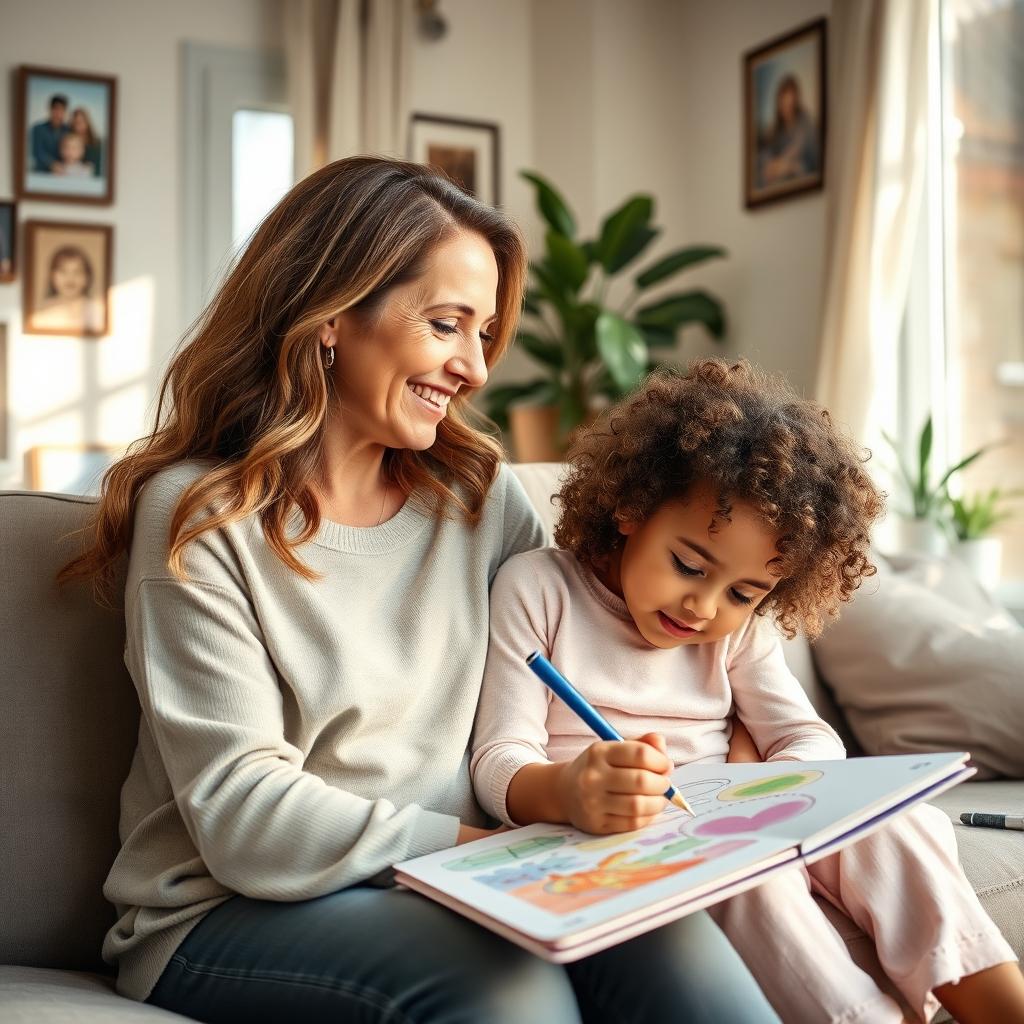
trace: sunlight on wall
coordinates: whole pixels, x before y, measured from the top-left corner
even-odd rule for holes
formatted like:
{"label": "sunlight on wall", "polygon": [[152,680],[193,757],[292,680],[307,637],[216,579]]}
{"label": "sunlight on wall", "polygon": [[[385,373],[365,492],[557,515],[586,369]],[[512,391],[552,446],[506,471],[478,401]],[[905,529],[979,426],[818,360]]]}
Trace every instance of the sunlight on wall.
{"label": "sunlight on wall", "polygon": [[151,276],[143,276],[116,285],[110,291],[112,334],[100,339],[22,335],[12,322],[9,340],[11,380],[20,383],[11,393],[11,432],[10,457],[2,487],[27,487],[25,474],[26,452],[39,446],[71,446],[104,445],[122,448],[147,431],[153,398],[149,393],[149,376],[153,355],[155,285]]}

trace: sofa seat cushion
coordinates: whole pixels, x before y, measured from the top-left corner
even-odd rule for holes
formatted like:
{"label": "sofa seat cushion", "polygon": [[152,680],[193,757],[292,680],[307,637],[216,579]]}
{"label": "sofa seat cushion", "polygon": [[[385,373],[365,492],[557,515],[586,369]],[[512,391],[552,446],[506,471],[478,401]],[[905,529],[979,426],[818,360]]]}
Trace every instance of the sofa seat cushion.
{"label": "sofa seat cushion", "polygon": [[966,811],[1024,814],[1024,780],[994,780],[966,783],[938,796],[933,802],[953,819],[961,863],[984,908],[997,925],[1018,956],[1024,962],[1024,832],[962,825],[959,820],[960,813]]}
{"label": "sofa seat cushion", "polygon": [[115,992],[112,978],[96,974],[40,968],[0,966],[0,1004],[3,1008],[2,1017],[5,1024],[135,1024],[181,1024],[191,1019],[174,1013],[124,998]]}

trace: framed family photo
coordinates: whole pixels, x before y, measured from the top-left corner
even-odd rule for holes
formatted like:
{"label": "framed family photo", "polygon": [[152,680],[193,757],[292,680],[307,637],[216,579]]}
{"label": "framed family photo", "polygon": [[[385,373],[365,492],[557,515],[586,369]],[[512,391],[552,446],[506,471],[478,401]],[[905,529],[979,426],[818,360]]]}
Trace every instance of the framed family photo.
{"label": "framed family photo", "polygon": [[32,490],[80,495],[99,495],[103,473],[124,454],[124,448],[115,446],[95,444],[43,445],[28,449],[25,454],[27,486]]}
{"label": "framed family photo", "polygon": [[13,281],[17,274],[17,227],[16,204],[8,201],[1,201],[0,206],[0,283]]}
{"label": "framed family photo", "polygon": [[823,187],[826,119],[826,20],[819,19],[746,53],[743,60],[745,108],[744,141],[745,181],[745,206],[750,208]]}
{"label": "framed family photo", "polygon": [[409,159],[438,168],[470,194],[493,207],[500,204],[500,180],[499,176],[500,156],[499,129],[497,123],[452,118],[416,113],[411,117],[408,150]]}
{"label": "framed family photo", "polygon": [[23,66],[18,69],[14,117],[15,191],[19,198],[109,205],[113,201],[114,181],[114,149],[116,125],[116,78],[60,69]]}
{"label": "framed family photo", "polygon": [[106,225],[30,220],[25,223],[25,255],[23,277],[23,334],[97,337],[108,334],[110,329],[109,298],[112,270],[112,227]]}

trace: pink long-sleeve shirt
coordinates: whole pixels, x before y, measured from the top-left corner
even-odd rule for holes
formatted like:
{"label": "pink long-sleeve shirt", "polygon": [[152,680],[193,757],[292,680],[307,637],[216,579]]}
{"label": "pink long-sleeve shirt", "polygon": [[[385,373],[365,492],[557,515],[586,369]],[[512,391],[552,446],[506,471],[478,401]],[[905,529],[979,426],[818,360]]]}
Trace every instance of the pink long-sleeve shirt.
{"label": "pink long-sleeve shirt", "polygon": [[753,615],[738,631],[717,642],[664,650],[651,647],[635,627],[623,600],[609,590],[569,552],[549,547],[513,556],[499,570],[491,590],[490,640],[474,735],[471,769],[476,795],[486,811],[511,825],[505,798],[511,779],[525,764],[571,760],[597,739],[584,723],[531,673],[524,660],[535,649],[542,651],[624,737],[634,738],[652,731],[665,735],[669,755],[675,764],[726,761],[731,730],[730,715],[737,712],[765,760],[822,760],[843,758],[846,752],[837,734],[816,713],[801,686],[785,664],[779,633],[771,622]]}

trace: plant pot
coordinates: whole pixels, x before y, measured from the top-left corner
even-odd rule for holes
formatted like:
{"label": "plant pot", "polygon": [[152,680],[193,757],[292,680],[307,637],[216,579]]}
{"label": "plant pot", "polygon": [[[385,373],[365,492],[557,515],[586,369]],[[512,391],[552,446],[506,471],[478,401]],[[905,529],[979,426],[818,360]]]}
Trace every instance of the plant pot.
{"label": "plant pot", "polygon": [[557,405],[539,405],[524,404],[509,407],[510,432],[516,460],[520,462],[557,462],[562,460],[564,452],[559,442],[559,430],[560,410]]}
{"label": "plant pot", "polygon": [[901,518],[899,536],[901,552],[938,556],[945,555],[948,546],[946,538],[937,524],[930,519],[908,518]]}
{"label": "plant pot", "polygon": [[992,537],[983,537],[974,539],[955,542],[950,549],[950,554],[966,565],[978,582],[990,592],[994,592],[999,585],[1002,550],[1002,542],[1000,538]]}

